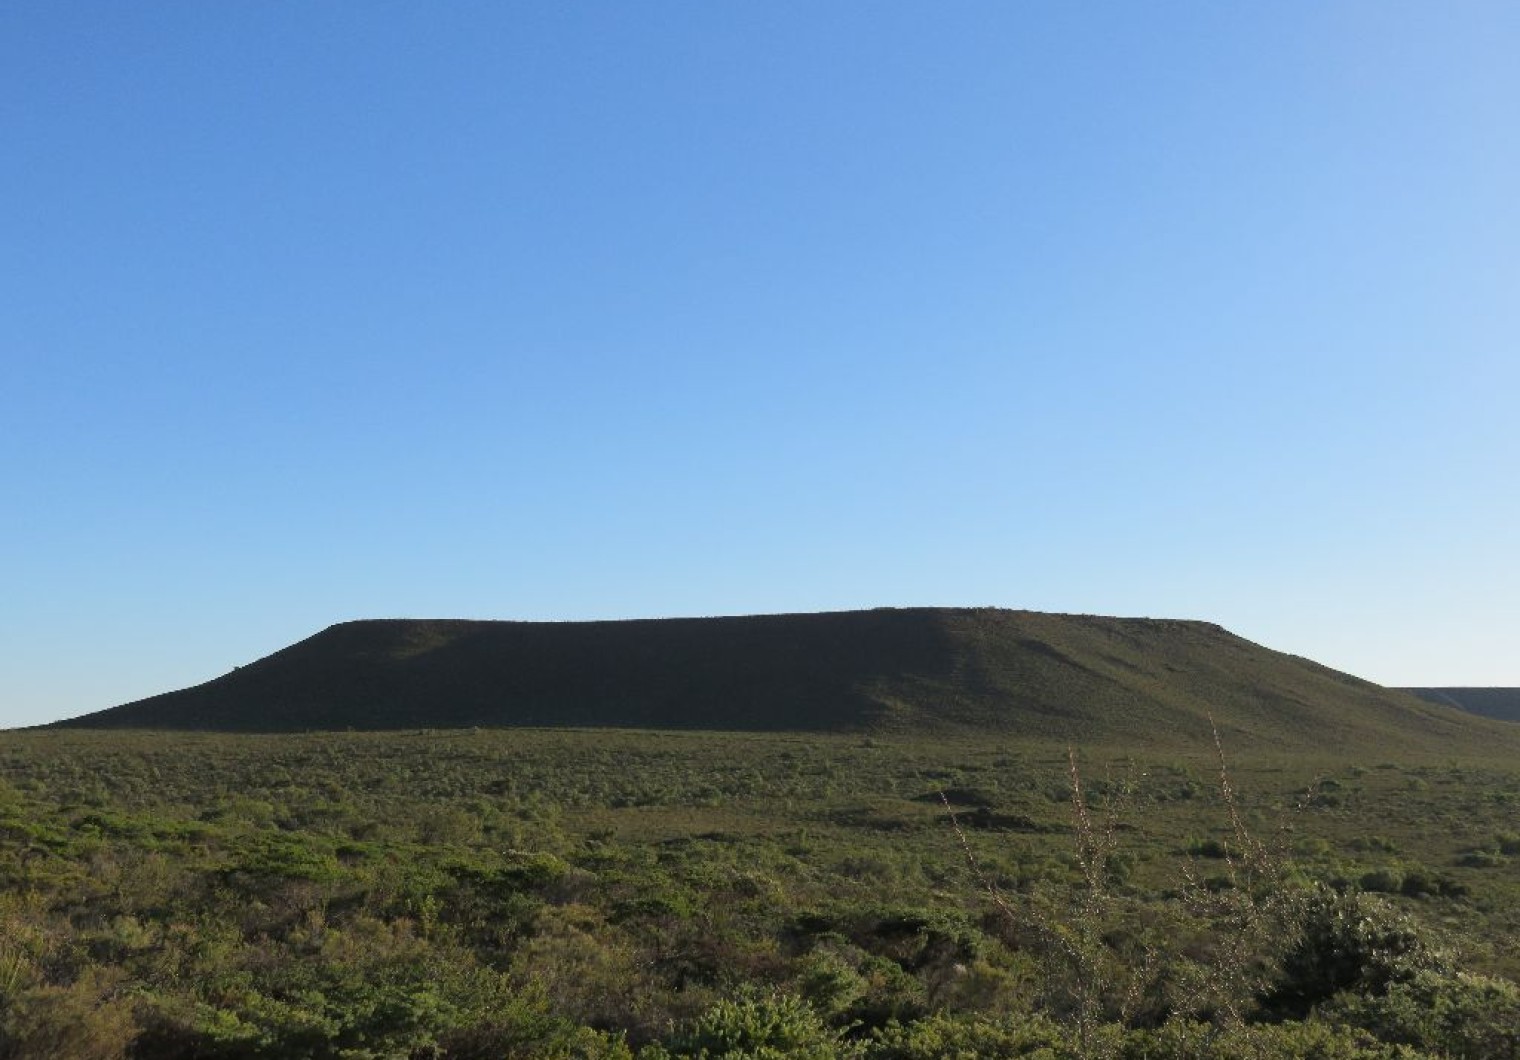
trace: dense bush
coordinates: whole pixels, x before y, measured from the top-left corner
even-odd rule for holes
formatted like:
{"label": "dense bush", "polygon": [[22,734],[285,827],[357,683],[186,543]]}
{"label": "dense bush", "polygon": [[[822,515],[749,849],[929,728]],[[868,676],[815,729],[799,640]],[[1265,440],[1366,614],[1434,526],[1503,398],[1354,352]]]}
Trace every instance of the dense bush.
{"label": "dense bush", "polygon": [[1413,922],[1372,898],[1352,893],[1341,894],[1319,887],[1301,906],[1294,941],[1281,960],[1281,974],[1264,999],[1264,1008],[1273,1015],[1302,1018],[1316,1006],[1346,992],[1361,996],[1381,996],[1394,984],[1409,981],[1422,971],[1448,971],[1447,958],[1427,943]]}
{"label": "dense bush", "polygon": [[1347,1023],[1365,1028],[1384,1041],[1410,1045],[1455,1060],[1520,1060],[1520,990],[1510,981],[1458,973],[1448,974],[1424,969],[1405,981],[1393,984],[1381,995],[1345,997],[1334,1009],[1335,1016]]}
{"label": "dense bush", "polygon": [[665,1047],[651,1047],[640,1054],[640,1060],[665,1060],[676,1057],[697,1060],[857,1060],[864,1055],[864,1043],[846,1041],[838,1032],[828,1027],[815,1010],[795,995],[771,993],[718,1001],[687,1029],[672,1036]]}

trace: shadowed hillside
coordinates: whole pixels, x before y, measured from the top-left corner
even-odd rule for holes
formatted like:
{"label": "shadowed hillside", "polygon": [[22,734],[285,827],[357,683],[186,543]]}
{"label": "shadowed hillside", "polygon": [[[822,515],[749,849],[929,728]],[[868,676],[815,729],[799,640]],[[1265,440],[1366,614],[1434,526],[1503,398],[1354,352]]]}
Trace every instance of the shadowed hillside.
{"label": "shadowed hillside", "polygon": [[1428,702],[1451,706],[1484,716],[1509,721],[1520,722],[1520,688],[1476,687],[1455,688],[1410,688],[1404,690]]}
{"label": "shadowed hillside", "polygon": [[910,732],[971,730],[1065,741],[1196,744],[1209,738],[1209,711],[1233,741],[1319,748],[1376,744],[1410,746],[1509,738],[1508,729],[1247,642],[1214,625],[1199,622],[1078,616],[984,609],[886,609],[840,613],[576,623],[386,620],[346,622],[206,684],[59,723],[64,726],[269,731],[526,726]]}

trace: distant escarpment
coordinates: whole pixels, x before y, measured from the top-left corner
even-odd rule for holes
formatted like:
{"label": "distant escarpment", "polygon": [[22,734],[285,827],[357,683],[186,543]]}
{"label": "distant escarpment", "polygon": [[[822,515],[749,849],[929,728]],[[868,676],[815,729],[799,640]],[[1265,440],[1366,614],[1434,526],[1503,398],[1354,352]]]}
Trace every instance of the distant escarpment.
{"label": "distant escarpment", "polygon": [[58,723],[70,727],[269,732],[530,726],[672,729],[970,733],[1141,746],[1209,741],[1210,717],[1232,740],[1302,749],[1365,746],[1426,747],[1507,739],[1506,727],[1267,649],[1208,623],[979,609],[920,608],[808,614],[563,623],[443,620],[372,620],[343,623],[207,683]]}
{"label": "distant escarpment", "polygon": [[1520,688],[1488,687],[1450,687],[1446,688],[1408,688],[1403,690],[1428,702],[1451,706],[1483,716],[1514,722],[1520,722]]}

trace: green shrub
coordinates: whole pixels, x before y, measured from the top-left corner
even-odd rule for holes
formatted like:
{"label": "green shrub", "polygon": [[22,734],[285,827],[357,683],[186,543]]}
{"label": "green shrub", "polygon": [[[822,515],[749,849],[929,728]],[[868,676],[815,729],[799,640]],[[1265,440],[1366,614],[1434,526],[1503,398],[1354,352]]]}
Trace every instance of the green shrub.
{"label": "green shrub", "polygon": [[1459,866],[1471,868],[1496,868],[1506,864],[1506,858],[1498,850],[1480,848],[1463,852],[1456,861]]}
{"label": "green shrub", "polygon": [[132,1001],[120,989],[120,975],[113,970],[91,968],[69,985],[42,984],[0,998],[0,1060],[38,1060],[55,1058],[73,1060],[120,1060],[138,1031]]}
{"label": "green shrub", "polygon": [[1392,984],[1383,996],[1344,998],[1333,1013],[1339,1020],[1368,1029],[1386,1042],[1405,1044],[1457,1060],[1520,1060],[1520,988],[1508,981],[1458,973],[1453,976],[1425,970],[1407,981]]}
{"label": "green shrub", "polygon": [[663,1057],[688,1057],[697,1060],[853,1060],[864,1055],[863,1044],[846,1041],[838,1032],[829,1028],[814,1010],[794,994],[770,993],[719,1001],[702,1014],[687,1030],[672,1037],[665,1049],[646,1050],[640,1060],[659,1060]]}
{"label": "green shrub", "polygon": [[1396,870],[1386,868],[1365,872],[1358,881],[1360,887],[1363,891],[1375,893],[1397,893],[1401,891],[1404,879]]}
{"label": "green shrub", "polygon": [[1273,1015],[1303,1018],[1316,1006],[1343,992],[1366,996],[1381,995],[1392,984],[1411,979],[1418,971],[1445,969],[1445,960],[1426,943],[1411,921],[1374,899],[1353,893],[1341,894],[1322,888],[1308,896],[1300,911],[1296,939],[1283,957],[1280,976],[1264,997],[1264,1008]]}
{"label": "green shrub", "polygon": [[840,1017],[860,1001],[868,990],[868,984],[855,965],[834,948],[817,948],[799,961],[796,976],[796,985],[799,995],[827,1019]]}
{"label": "green shrub", "polygon": [[1378,1042],[1367,1033],[1318,1021],[1245,1026],[1224,1030],[1208,1024],[1174,1020],[1155,1030],[1134,1032],[1126,1036],[1117,1055],[1124,1060],[1435,1060],[1405,1047]]}
{"label": "green shrub", "polygon": [[304,838],[277,832],[264,832],[245,842],[243,853],[234,866],[223,875],[232,882],[242,877],[256,889],[261,885],[277,881],[298,880],[317,883],[328,883],[342,877],[342,870],[332,853]]}
{"label": "green shrub", "polygon": [[874,1033],[868,1052],[869,1060],[1014,1060],[1055,1060],[1073,1056],[1067,1033],[1045,1017],[1033,1015],[1015,1019],[995,1020],[982,1017],[954,1017],[940,1013],[906,1025],[893,1023]]}
{"label": "green shrub", "polygon": [[1195,839],[1190,842],[1188,848],[1188,853],[1195,857],[1223,859],[1229,856],[1229,851],[1227,845],[1219,839],[1209,838],[1207,839]]}

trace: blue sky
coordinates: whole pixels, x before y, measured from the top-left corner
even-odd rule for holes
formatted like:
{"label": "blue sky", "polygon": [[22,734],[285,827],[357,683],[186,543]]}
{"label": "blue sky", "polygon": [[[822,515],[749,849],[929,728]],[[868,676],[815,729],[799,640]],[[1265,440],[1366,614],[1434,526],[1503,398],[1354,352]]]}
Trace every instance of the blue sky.
{"label": "blue sky", "polygon": [[1520,336],[1520,8],[1508,3],[299,3],[13,3],[0,6],[0,490],[0,726],[41,722],[204,681],[342,619],[398,616],[582,619],[940,604],[1198,618],[1386,684],[1519,684]]}

